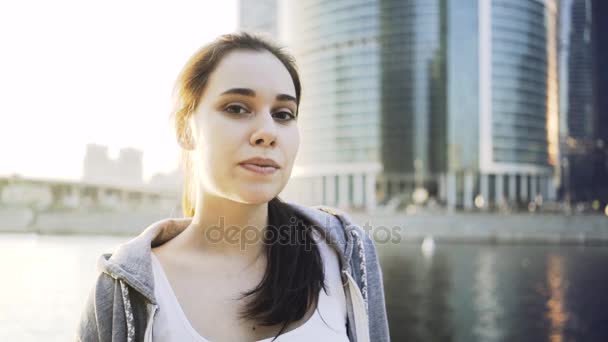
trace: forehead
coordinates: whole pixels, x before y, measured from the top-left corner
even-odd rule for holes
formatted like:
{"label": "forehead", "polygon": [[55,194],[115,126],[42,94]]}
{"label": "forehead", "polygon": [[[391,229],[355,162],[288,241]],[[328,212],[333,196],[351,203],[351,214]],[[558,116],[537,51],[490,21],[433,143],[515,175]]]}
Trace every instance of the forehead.
{"label": "forehead", "polygon": [[292,79],[288,71],[281,61],[271,53],[267,51],[260,51],[238,50],[226,54],[218,64],[210,76],[206,94],[216,96],[229,89],[234,88],[249,88],[253,90],[257,93],[264,94],[273,98],[278,94],[286,94],[295,97],[295,87]]}

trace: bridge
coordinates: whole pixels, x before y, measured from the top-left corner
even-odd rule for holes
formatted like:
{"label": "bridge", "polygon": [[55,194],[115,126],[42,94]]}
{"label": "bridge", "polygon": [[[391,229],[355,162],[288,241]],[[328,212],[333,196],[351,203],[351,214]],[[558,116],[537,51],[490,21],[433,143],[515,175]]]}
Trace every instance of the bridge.
{"label": "bridge", "polygon": [[169,216],[180,216],[179,190],[156,189],[148,186],[104,184],[67,180],[34,178],[26,178],[14,175],[0,178],[0,231],[67,233],[72,232],[79,233],[83,231],[99,233],[123,233],[130,234],[138,231],[152,220]]}

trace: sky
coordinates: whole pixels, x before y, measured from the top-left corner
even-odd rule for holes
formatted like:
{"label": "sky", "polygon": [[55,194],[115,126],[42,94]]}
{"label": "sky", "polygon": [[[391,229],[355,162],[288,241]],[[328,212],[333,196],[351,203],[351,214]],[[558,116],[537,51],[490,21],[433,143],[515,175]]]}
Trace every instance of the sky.
{"label": "sky", "polygon": [[26,177],[62,179],[80,179],[82,172],[82,164],[87,142],[108,146],[113,159],[122,147],[133,147],[143,150],[145,181],[156,172],[169,172],[177,168],[178,148],[169,118],[174,81],[185,62],[198,48],[221,34],[232,32],[237,28],[237,0],[161,1],[126,1],[108,0],[100,2],[76,0],[0,1],[0,176],[16,173]]}

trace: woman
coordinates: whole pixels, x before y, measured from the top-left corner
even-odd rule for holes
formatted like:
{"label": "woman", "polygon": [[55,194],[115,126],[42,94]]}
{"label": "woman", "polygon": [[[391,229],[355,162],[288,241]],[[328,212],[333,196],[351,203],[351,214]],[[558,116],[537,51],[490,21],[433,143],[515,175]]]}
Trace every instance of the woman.
{"label": "woman", "polygon": [[292,57],[271,43],[246,33],[223,35],[193,55],[182,71],[176,84],[174,118],[177,137],[184,154],[185,186],[182,203],[185,219],[167,219],[154,223],[132,240],[120,246],[112,253],[102,255],[98,264],[100,273],[83,313],[77,336],[81,341],[276,341],[389,341],[381,272],[373,242],[346,215],[321,207],[311,208],[281,201],[277,196],[288,182],[299,145],[297,121],[301,93],[299,77]]}

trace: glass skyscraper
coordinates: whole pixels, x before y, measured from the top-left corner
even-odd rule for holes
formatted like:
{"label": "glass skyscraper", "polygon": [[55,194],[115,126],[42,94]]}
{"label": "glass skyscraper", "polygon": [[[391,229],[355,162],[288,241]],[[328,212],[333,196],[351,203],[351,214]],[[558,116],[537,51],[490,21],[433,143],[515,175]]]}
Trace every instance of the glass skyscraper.
{"label": "glass skyscraper", "polygon": [[302,73],[303,93],[300,122],[302,141],[295,177],[289,192],[305,202],[344,206],[373,208],[377,201],[385,201],[397,195],[412,194],[414,189],[423,189],[448,205],[468,208],[507,201],[525,203],[540,195],[545,199],[555,197],[555,174],[558,158],[557,5],[555,0],[367,0],[360,1],[283,0],[283,15],[288,18],[283,37],[296,56]]}
{"label": "glass skyscraper", "polygon": [[593,151],[595,147],[595,108],[593,80],[593,43],[594,37],[592,27],[593,22],[592,18],[593,4],[591,0],[563,0],[561,9],[563,26],[561,36],[564,45],[562,61],[562,76],[564,80],[561,91],[563,99],[562,146],[564,164],[563,171],[563,196],[566,201],[592,200],[594,196],[593,175]]}
{"label": "glass skyscraper", "polygon": [[539,195],[543,198],[555,199],[558,182],[559,158],[558,76],[557,25],[558,11],[557,2],[552,0],[478,0],[479,25],[480,93],[479,193],[485,198],[495,202],[505,200],[526,202]]}
{"label": "glass skyscraper", "polygon": [[382,123],[380,103],[381,99],[380,41],[378,35],[380,20],[378,3],[370,1],[292,1],[284,2],[284,13],[289,19],[283,35],[289,46],[295,53],[301,72],[303,88],[299,122],[302,138],[297,162],[298,170],[290,185],[301,201],[337,205],[373,206],[376,200],[375,191],[376,177],[381,171],[381,149]]}
{"label": "glass skyscraper", "polygon": [[608,113],[605,106],[607,97],[605,87],[607,75],[606,70],[606,23],[605,19],[607,11],[606,2],[601,0],[561,0],[561,37],[562,47],[560,75],[562,79],[560,92],[562,97],[562,121],[561,126],[563,173],[562,195],[565,201],[602,201],[604,206],[608,201],[608,150],[606,146],[608,128],[607,121]]}

